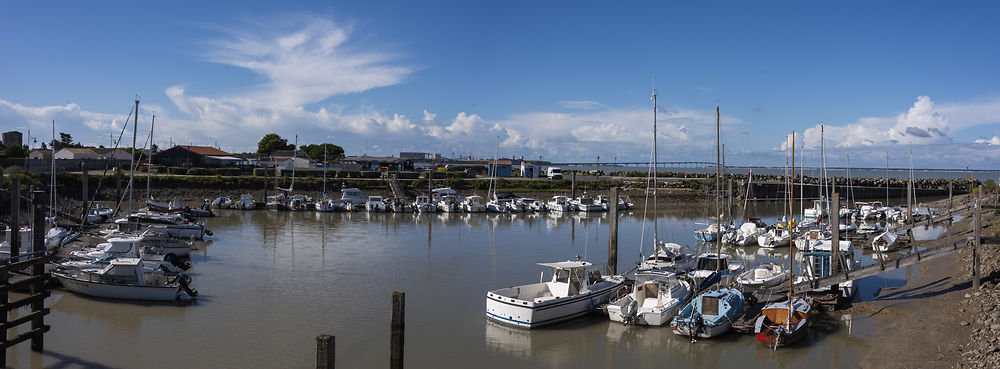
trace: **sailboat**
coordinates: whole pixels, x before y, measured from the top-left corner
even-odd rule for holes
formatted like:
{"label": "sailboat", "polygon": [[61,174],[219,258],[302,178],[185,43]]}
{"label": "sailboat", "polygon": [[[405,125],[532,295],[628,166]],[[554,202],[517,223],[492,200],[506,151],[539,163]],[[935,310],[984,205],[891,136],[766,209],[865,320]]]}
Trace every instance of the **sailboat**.
{"label": "sailboat", "polygon": [[[769,229],[765,232],[757,237],[757,243],[760,247],[771,248],[789,246],[791,239],[791,231],[780,223],[767,228]],[[785,205],[789,204],[790,198],[790,191],[794,186],[794,176],[788,177],[788,154],[786,151],[786,161],[783,174],[785,190],[784,201]],[[790,208],[784,205],[785,213],[782,218],[782,222],[787,221]],[[788,143],[786,138],[786,144]]]}
{"label": "sailboat", "polygon": [[696,261],[690,254],[686,253],[681,245],[674,243],[667,243],[661,240],[658,235],[658,205],[657,164],[658,160],[657,135],[657,97],[655,89],[652,96],[653,106],[653,136],[651,166],[652,189],[653,195],[653,249],[649,257],[640,263],[638,270],[642,271],[651,270],[665,270],[677,273],[684,273],[694,269]]}
{"label": "sailboat", "polygon": [[[754,327],[757,342],[774,349],[793,343],[805,336],[807,329],[807,317],[811,307],[803,298],[793,298],[792,279],[789,279],[787,300],[766,305],[755,320]],[[790,248],[788,271],[791,272],[793,265],[794,248]],[[794,178],[794,132],[793,130],[792,144],[793,150],[792,158]],[[790,225],[794,225],[794,218],[789,221]],[[788,229],[795,229],[789,225]],[[791,203],[790,208],[795,207]]]}
{"label": "sailboat", "polygon": [[[732,323],[742,313],[744,304],[744,296],[738,289],[726,287],[721,289],[717,284],[715,289],[702,293],[691,300],[673,319],[670,325],[673,333],[681,336],[690,337],[693,343],[696,338],[711,338],[724,333],[732,327]],[[721,188],[720,162],[721,158],[720,145],[721,131],[719,107],[717,107],[717,143],[716,190]],[[716,236],[716,273],[722,273],[721,266],[723,260],[721,250],[721,237]],[[716,191],[716,214],[720,213],[720,207],[718,191]]]}
{"label": "sailboat", "polygon": [[326,212],[332,212],[337,208],[332,200],[327,198],[326,185],[326,177],[328,167],[328,163],[327,150],[324,144],[324,160],[323,181],[323,185],[322,198],[314,204],[315,211]]}

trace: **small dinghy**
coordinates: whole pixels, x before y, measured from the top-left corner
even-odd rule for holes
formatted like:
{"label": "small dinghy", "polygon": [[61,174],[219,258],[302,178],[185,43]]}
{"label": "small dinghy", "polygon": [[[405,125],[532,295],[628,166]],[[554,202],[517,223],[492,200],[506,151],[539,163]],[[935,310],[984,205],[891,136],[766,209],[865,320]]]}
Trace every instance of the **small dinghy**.
{"label": "small dinghy", "polygon": [[632,324],[658,326],[666,324],[680,309],[692,294],[690,282],[684,280],[680,280],[674,273],[666,271],[641,271],[636,274],[636,280],[631,292],[610,303],[607,308],[610,320],[625,324]]}
{"label": "small dinghy", "polygon": [[872,242],[872,248],[877,252],[882,253],[891,251],[896,248],[896,244],[898,237],[894,232],[890,231],[886,231],[875,238]]}
{"label": "small dinghy", "polygon": [[788,300],[770,304],[763,308],[754,323],[754,331],[757,341],[763,345],[774,349],[792,344],[806,335],[807,327],[807,317],[811,307],[803,298],[792,299],[791,308]]}
{"label": "small dinghy", "polygon": [[746,292],[764,288],[772,287],[787,281],[789,277],[788,271],[783,271],[780,265],[765,263],[744,272],[737,277],[736,281],[740,286],[742,290]]}
{"label": "small dinghy", "polygon": [[486,298],[486,314],[487,318],[503,323],[523,328],[534,328],[581,316],[591,312],[599,305],[607,303],[613,294],[620,290],[624,282],[624,277],[619,275],[611,276],[603,276],[596,270],[588,272],[592,264],[582,260],[538,264],[553,269],[551,281],[504,288],[488,292]]}

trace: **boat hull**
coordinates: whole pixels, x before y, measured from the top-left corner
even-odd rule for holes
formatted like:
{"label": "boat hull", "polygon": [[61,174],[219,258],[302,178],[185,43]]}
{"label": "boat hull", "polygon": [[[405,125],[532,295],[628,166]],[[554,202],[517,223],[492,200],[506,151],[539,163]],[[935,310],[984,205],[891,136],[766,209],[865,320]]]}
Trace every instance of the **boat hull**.
{"label": "boat hull", "polygon": [[602,289],[571,297],[559,298],[537,303],[520,300],[492,293],[487,293],[486,304],[486,317],[497,322],[522,328],[530,329],[582,316],[593,311],[595,307],[608,302],[614,292],[619,290],[622,285],[621,281],[610,284]]}
{"label": "boat hull", "polygon": [[161,301],[171,301],[175,300],[180,292],[179,287],[137,286],[121,285],[117,285],[80,280],[57,274],[54,275],[64,287],[72,292],[94,297],[115,299],[136,300]]}

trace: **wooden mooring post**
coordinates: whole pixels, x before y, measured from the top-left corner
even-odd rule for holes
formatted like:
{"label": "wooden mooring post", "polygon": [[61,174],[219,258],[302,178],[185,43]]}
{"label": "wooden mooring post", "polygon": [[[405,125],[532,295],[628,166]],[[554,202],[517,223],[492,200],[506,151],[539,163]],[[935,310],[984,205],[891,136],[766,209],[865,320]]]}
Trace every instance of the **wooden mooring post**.
{"label": "wooden mooring post", "polygon": [[316,341],[317,345],[316,350],[316,369],[335,369],[335,336],[321,334],[316,337]]}
{"label": "wooden mooring post", "polygon": [[[13,219],[11,236],[12,240],[10,258],[0,262],[0,311],[2,315],[0,327],[0,367],[7,367],[6,349],[30,339],[32,351],[43,352],[43,334],[51,328],[44,324],[44,317],[50,310],[44,307],[44,299],[51,295],[43,284],[51,277],[44,270],[44,264],[52,259],[45,254],[44,239],[44,217],[45,191],[31,191],[33,196],[32,207],[32,251],[24,255],[20,253],[19,221],[17,215],[20,211],[19,181],[15,179],[10,190],[12,201],[11,215]],[[12,272],[31,267],[31,274],[28,278],[12,283],[8,278]],[[31,287],[31,295],[19,300],[9,301],[9,291]],[[9,312],[30,305],[31,312],[16,319],[9,321]],[[8,339],[10,330],[17,332],[17,327],[30,321],[31,327],[29,331],[17,335],[13,339]]]}
{"label": "wooden mooring post", "polygon": [[576,171],[572,171],[571,190],[571,198],[574,199],[576,198],[576,191],[575,187],[576,181]]}
{"label": "wooden mooring post", "polygon": [[979,261],[981,236],[981,206],[980,197],[981,187],[980,191],[976,193],[974,202],[973,225],[974,232],[972,266],[973,267],[972,274],[972,283],[974,291],[980,291]]}
{"label": "wooden mooring post", "polygon": [[390,349],[390,369],[403,369],[404,355],[404,350],[405,310],[405,292],[395,291],[392,294]]}
{"label": "wooden mooring post", "polygon": [[617,257],[618,251],[618,213],[619,191],[618,187],[612,188],[611,201],[609,205],[609,214],[610,218],[609,227],[609,241],[608,262],[607,267],[610,275],[616,275],[618,261]]}
{"label": "wooden mooring post", "polygon": [[[839,210],[840,206],[839,201],[839,193],[834,192],[832,195],[832,207],[830,217],[832,241],[831,248],[831,265],[830,274],[832,275],[840,272],[841,259],[839,242],[840,238],[839,215]],[[794,247],[794,244],[790,246]]]}

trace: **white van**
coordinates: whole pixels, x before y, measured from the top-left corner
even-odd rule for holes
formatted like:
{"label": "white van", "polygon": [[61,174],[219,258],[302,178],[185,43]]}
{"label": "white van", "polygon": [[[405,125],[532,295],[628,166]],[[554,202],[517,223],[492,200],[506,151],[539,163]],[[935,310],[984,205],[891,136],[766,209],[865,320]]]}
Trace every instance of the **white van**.
{"label": "white van", "polygon": [[563,179],[562,171],[561,168],[557,167],[549,167],[547,177],[550,179]]}

